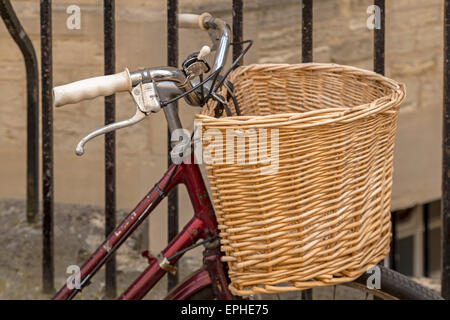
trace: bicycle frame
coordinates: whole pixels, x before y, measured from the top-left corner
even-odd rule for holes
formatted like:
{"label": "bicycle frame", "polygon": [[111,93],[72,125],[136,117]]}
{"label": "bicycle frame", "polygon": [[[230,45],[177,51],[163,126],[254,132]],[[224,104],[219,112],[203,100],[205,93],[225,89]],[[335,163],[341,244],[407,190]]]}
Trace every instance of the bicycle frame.
{"label": "bicycle frame", "polygon": [[[183,229],[169,244],[157,258],[149,257],[149,265],[133,283],[119,298],[125,300],[142,299],[168,271],[173,269],[174,264],[179,260],[182,254],[168,261],[167,258],[194,244],[199,240],[218,235],[217,222],[211,202],[198,165],[194,163],[192,154],[191,164],[182,163],[178,165],[172,165],[157,184],[152,188],[136,207],[116,228],[80,269],[80,288],[69,288],[66,283],[52,299],[58,300],[71,299],[85,286],[89,283],[90,278],[98,271],[107,260],[157,206],[170,190],[180,183],[185,184],[195,213],[193,218],[185,225]],[[232,295],[228,289],[228,280],[224,265],[220,260],[221,255],[218,241],[205,245],[204,258],[204,266],[195,272],[187,280],[179,284],[165,299],[185,299],[207,286],[211,285],[215,294],[218,299],[233,299]]]}

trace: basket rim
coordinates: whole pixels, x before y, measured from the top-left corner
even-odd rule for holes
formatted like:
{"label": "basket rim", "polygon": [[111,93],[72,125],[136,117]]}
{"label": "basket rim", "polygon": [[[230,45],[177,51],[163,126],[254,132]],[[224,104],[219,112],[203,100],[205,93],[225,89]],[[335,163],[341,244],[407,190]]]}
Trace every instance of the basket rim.
{"label": "basket rim", "polygon": [[304,112],[292,113],[282,113],[266,115],[233,116],[217,118],[204,114],[197,114],[196,119],[206,124],[211,125],[217,128],[226,128],[230,126],[243,126],[256,128],[261,127],[279,127],[302,128],[339,122],[347,122],[352,121],[375,114],[386,112],[398,108],[406,96],[406,86],[402,83],[384,76],[375,72],[353,66],[343,65],[332,63],[300,63],[296,64],[252,64],[238,67],[229,74],[232,79],[241,75],[247,72],[256,71],[266,71],[283,70],[294,71],[303,70],[310,71],[331,72],[363,76],[372,81],[377,81],[391,90],[391,93],[378,98],[369,103],[348,107],[327,108]]}

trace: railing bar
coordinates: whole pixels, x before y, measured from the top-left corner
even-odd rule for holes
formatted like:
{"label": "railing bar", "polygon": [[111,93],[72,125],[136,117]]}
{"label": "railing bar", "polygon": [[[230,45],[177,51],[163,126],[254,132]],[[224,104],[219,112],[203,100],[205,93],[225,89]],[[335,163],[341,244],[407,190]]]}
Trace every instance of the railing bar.
{"label": "railing bar", "polygon": [[429,211],[430,213],[429,207],[430,207],[429,203],[425,203],[422,207],[423,229],[423,276],[425,277],[429,277]]}
{"label": "railing bar", "polygon": [[392,235],[390,247],[389,258],[389,266],[392,270],[396,270],[397,266],[396,252],[397,238],[397,226],[396,215],[393,211],[391,214],[391,229]]}
{"label": "railing bar", "polygon": [[[313,56],[313,0],[303,0],[302,3],[302,62],[307,63],[312,62]],[[313,289],[302,290],[302,300],[313,300]]]}
{"label": "railing bar", "polygon": [[[243,0],[233,0],[232,5],[232,14],[233,18],[232,22],[233,28],[232,33],[233,31],[233,42],[243,42]],[[242,44],[233,44],[233,61],[237,59],[237,58],[242,52]],[[238,65],[243,65],[243,58],[242,58]]]}
{"label": "railing bar", "polygon": [[[115,131],[105,134],[105,236],[107,237],[114,230],[116,223],[116,162],[115,155],[116,151],[115,140]],[[115,53],[115,0],[104,0],[104,71],[105,75],[114,74],[116,58]],[[113,253],[105,264],[105,297],[111,299],[116,297],[116,257]],[[104,109],[105,125],[115,122],[115,94],[105,98]]]}
{"label": "railing bar", "polygon": [[374,30],[374,71],[380,74],[385,75],[385,0],[375,0],[374,5],[380,8],[380,24],[378,29],[377,26]]}
{"label": "railing bar", "polygon": [[41,54],[42,112],[42,153],[43,205],[43,219],[42,223],[43,233],[43,289],[44,293],[54,293],[54,256],[53,237],[54,190],[53,177],[53,111],[52,106],[53,102],[52,93],[53,80],[52,59],[52,5],[51,0],[41,0],[40,7],[41,41]]}
{"label": "railing bar", "polygon": [[443,89],[444,93],[443,136],[443,150],[442,154],[443,158],[442,177],[442,230],[441,234],[442,248],[442,261],[441,294],[445,299],[450,299],[450,47],[450,0],[445,0],[444,25],[444,85]]}
{"label": "railing bar", "polygon": [[305,63],[312,62],[313,58],[313,0],[303,0],[302,3],[302,62]]}
{"label": "railing bar", "polygon": [[29,223],[33,222],[37,219],[39,204],[39,106],[39,74],[36,54],[33,45],[18,19],[12,6],[9,0],[0,1],[0,13],[10,34],[20,49],[23,55],[26,68],[27,84],[27,175],[26,182],[27,220]]}
{"label": "railing bar", "polygon": [[[178,67],[178,27],[177,22],[178,4],[178,0],[167,0],[167,61],[169,66]],[[178,209],[178,189],[176,186],[168,195],[168,241],[170,242],[178,233],[179,228]],[[173,275],[169,273],[168,278],[168,291],[175,287],[178,282],[178,274]],[[170,138],[170,132],[168,129],[168,167],[173,163],[170,156],[171,147]],[[175,102],[177,108],[177,103]]]}
{"label": "railing bar", "polygon": [[[374,49],[373,59],[374,71],[380,74],[384,75],[385,71],[385,0],[374,0],[374,5],[379,12],[379,17],[376,10],[375,16],[374,41]],[[392,234],[391,241],[391,251],[394,245],[396,240],[394,232],[392,232],[393,225],[391,222],[391,230]],[[394,262],[387,258],[385,258],[383,262],[384,266],[389,266],[396,262]],[[395,260],[395,252],[393,256]],[[378,18],[381,21],[377,21]],[[391,220],[392,223],[392,217]]]}

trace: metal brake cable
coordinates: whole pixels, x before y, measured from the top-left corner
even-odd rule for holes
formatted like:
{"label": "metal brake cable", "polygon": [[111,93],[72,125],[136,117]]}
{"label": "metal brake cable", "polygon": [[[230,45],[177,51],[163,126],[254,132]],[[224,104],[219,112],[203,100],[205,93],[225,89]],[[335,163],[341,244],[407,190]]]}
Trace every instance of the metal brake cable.
{"label": "metal brake cable", "polygon": [[[225,73],[215,88],[214,91],[217,91],[226,79],[230,72],[234,70],[237,66],[238,64],[251,47],[253,43],[253,40],[244,40],[246,41],[239,42],[235,42],[231,43],[231,45],[248,43],[248,45],[247,46],[235,60],[230,67]],[[210,92],[210,94],[212,90],[212,86]]]}
{"label": "metal brake cable", "polygon": [[204,240],[196,243],[183,249],[179,251],[178,251],[171,256],[166,258],[169,261],[185,253],[186,252],[191,250],[202,245],[209,243],[219,238],[219,236],[218,234],[214,234],[216,235],[209,236]]}
{"label": "metal brake cable", "polygon": [[[223,77],[215,88],[214,93],[217,91],[224,82],[226,78],[232,70],[236,68],[236,67],[239,62],[249,50],[253,43],[253,40],[247,40],[240,42],[233,42],[229,45],[243,44],[248,43],[248,45],[235,60],[230,67],[225,73]],[[211,79],[215,76],[215,81],[222,68],[222,66],[209,75],[208,77],[189,90],[169,100],[160,102],[161,108],[182,98],[188,94],[192,92],[201,86]],[[171,173],[166,183],[161,190],[163,194],[159,196],[165,196],[165,190],[171,181],[175,172],[178,168],[179,164],[176,164],[174,169]],[[231,95],[235,108],[237,114],[240,115],[240,112],[237,101],[234,95],[232,94],[231,89],[228,85],[225,86]],[[206,103],[208,99],[212,96],[214,85],[213,83],[208,93],[208,96],[202,104]],[[192,138],[194,137],[195,129],[191,135],[191,146],[192,144]],[[230,111],[228,109],[227,113]]]}
{"label": "metal brake cable", "polygon": [[196,85],[192,88],[185,92],[173,98],[166,101],[160,101],[161,108],[162,107],[164,107],[184,97],[192,92],[197,89],[215,76],[221,71],[222,67],[219,67],[218,69],[214,71],[204,80]]}
{"label": "metal brake cable", "polygon": [[[238,64],[251,47],[254,41],[251,40],[245,40],[245,41],[229,43],[232,45],[240,44],[244,44],[248,43],[247,46],[235,60],[219,81],[215,87],[215,78],[207,96],[202,102],[202,107],[211,97],[215,100],[219,102],[223,105],[228,117],[232,115],[227,103],[225,102],[225,98],[217,94],[217,90],[223,85],[230,72],[234,70],[238,65]],[[234,94],[229,86],[226,83],[225,86],[231,97],[233,101],[235,107],[236,113],[239,117],[240,113],[240,109],[238,105],[237,99],[235,98]]]}

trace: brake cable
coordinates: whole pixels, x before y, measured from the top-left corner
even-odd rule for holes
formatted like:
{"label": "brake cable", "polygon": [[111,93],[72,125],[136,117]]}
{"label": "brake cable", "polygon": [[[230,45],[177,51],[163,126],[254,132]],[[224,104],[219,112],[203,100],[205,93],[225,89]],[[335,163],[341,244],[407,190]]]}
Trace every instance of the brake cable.
{"label": "brake cable", "polygon": [[219,68],[211,73],[206,79],[196,85],[192,88],[185,92],[173,98],[166,101],[160,101],[160,103],[161,107],[165,107],[170,104],[179,100],[192,92],[197,89],[211,79],[217,74],[221,71],[222,67]]}
{"label": "brake cable", "polygon": [[238,42],[234,42],[230,44],[232,45],[239,44],[243,44],[248,43],[248,45],[247,46],[235,60],[230,67],[225,73],[222,79],[218,84],[214,91],[217,91],[223,83],[231,71],[233,71],[237,66],[244,56],[246,54],[253,44],[253,40],[244,40],[246,41]]}
{"label": "brake cable", "polygon": [[[161,107],[165,107],[170,104],[177,101],[201,87],[203,93],[203,85],[210,80],[213,79],[210,89],[205,99],[204,98],[200,106],[203,106],[222,85],[231,71],[234,70],[253,44],[253,40],[246,40],[241,42],[236,42],[230,43],[230,45],[243,44],[248,43],[247,47],[243,50],[241,54],[237,57],[230,67],[225,73],[223,77],[219,81],[216,86],[215,83],[219,75],[223,68],[223,66],[212,72],[207,78],[200,82],[192,88],[185,92],[169,100],[160,102]],[[237,105],[237,101],[234,97],[233,101],[237,114],[240,115],[239,108]]]}

